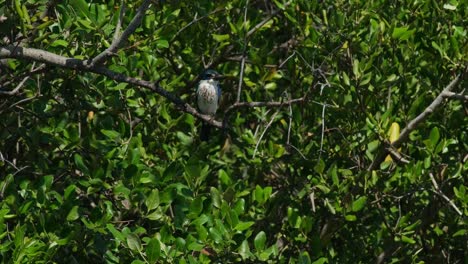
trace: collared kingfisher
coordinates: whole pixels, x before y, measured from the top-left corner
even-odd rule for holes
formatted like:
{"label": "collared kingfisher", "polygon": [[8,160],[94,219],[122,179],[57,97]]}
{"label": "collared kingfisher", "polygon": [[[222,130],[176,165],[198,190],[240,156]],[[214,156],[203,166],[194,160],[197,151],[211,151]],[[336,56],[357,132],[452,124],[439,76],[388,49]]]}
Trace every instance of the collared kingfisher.
{"label": "collared kingfisher", "polygon": [[[214,116],[218,108],[221,96],[221,89],[218,80],[222,76],[216,71],[209,69],[204,71],[202,75],[196,91],[198,107],[201,113],[207,115]],[[206,141],[209,139],[210,129],[210,125],[204,122],[203,121],[201,129],[200,135],[201,141]]]}

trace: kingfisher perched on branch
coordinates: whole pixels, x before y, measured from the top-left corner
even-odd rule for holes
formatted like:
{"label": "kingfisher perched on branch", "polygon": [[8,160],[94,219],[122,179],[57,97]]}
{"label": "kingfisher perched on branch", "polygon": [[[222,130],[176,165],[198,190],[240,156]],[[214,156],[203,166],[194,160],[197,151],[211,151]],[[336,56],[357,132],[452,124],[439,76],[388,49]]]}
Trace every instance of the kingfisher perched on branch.
{"label": "kingfisher perched on branch", "polygon": [[[215,71],[208,68],[201,76],[201,80],[198,85],[196,93],[197,97],[197,101],[198,107],[201,113],[207,115],[214,116],[218,108],[221,96],[221,89],[218,80],[223,76]],[[201,141],[207,141],[209,138],[210,130],[211,126],[203,121],[201,129],[200,135]]]}

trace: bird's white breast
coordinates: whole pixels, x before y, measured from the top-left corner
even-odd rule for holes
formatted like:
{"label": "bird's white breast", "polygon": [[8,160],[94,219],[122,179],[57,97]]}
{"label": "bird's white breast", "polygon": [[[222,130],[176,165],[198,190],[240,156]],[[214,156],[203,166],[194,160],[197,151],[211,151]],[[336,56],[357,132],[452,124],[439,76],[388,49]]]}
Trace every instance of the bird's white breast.
{"label": "bird's white breast", "polygon": [[217,82],[214,80],[204,80],[200,81],[197,93],[197,101],[200,111],[204,114],[214,115],[216,113],[218,106]]}

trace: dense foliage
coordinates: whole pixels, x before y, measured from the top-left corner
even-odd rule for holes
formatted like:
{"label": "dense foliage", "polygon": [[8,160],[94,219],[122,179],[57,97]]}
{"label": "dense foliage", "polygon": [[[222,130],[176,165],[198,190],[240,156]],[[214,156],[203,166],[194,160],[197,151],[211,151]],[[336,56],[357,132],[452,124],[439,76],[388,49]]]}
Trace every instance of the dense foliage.
{"label": "dense foliage", "polygon": [[[118,51],[103,63],[106,68],[123,75],[153,82],[192,105],[198,76],[207,66],[227,76],[222,82],[223,97],[217,120],[226,119],[229,129],[215,129],[209,142],[200,142],[198,134],[202,121],[163,96],[143,87],[116,80],[95,71],[62,67],[49,61],[0,56],[0,257],[4,263],[211,263],[249,262],[290,263],[466,263],[468,259],[467,224],[468,208],[467,175],[468,124],[464,74],[468,57],[466,21],[468,7],[466,1],[368,1],[254,0],[204,1],[153,1],[135,31]],[[85,60],[92,59],[111,45],[119,20],[125,30],[144,1],[94,1],[0,0],[0,48],[10,46],[40,49],[65,57]],[[397,123],[403,128],[425,110],[456,76],[461,76],[453,90],[458,96],[448,97],[411,132],[399,151],[407,162],[385,161],[375,168],[368,169],[378,152],[388,146],[388,131],[392,123]],[[238,90],[241,102],[283,102],[300,97],[304,100],[275,107],[246,105],[225,111],[237,101]]]}

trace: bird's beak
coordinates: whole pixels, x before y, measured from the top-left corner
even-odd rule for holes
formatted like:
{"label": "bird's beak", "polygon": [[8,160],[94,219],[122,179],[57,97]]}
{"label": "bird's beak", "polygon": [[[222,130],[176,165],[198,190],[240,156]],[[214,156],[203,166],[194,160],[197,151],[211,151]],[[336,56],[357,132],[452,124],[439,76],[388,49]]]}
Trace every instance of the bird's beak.
{"label": "bird's beak", "polygon": [[221,74],[217,73],[219,74],[216,74],[213,78],[213,79],[218,80],[225,78],[225,76]]}

